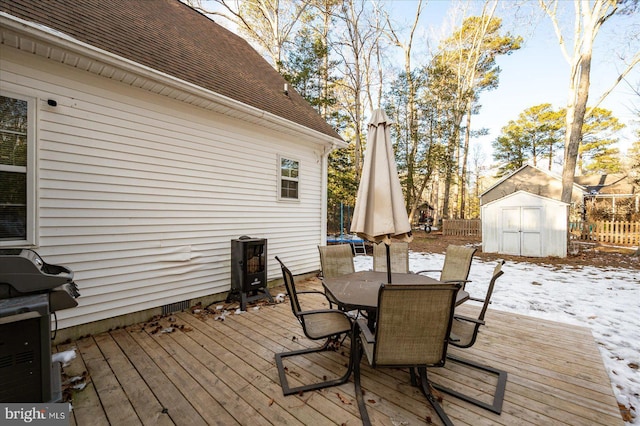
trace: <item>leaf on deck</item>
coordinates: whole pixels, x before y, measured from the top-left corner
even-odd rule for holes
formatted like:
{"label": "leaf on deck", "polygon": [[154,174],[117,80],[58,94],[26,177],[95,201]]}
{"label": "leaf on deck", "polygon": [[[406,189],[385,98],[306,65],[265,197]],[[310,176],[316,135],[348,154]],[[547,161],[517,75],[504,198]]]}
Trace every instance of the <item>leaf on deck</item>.
{"label": "leaf on deck", "polygon": [[352,405],[352,404],[351,400],[344,396],[338,392],[336,392],[336,394],[343,404]]}

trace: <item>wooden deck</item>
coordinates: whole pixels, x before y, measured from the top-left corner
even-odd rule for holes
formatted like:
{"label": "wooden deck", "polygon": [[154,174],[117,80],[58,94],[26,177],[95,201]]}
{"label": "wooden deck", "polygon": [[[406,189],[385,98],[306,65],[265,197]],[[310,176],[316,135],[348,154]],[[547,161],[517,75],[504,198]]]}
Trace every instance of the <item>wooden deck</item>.
{"label": "wooden deck", "polygon": [[[78,356],[64,371],[65,377],[85,374],[87,386],[82,391],[73,391],[73,424],[80,425],[222,425],[359,425],[360,421],[352,381],[339,387],[283,397],[274,360],[274,353],[317,345],[303,336],[287,302],[236,315],[228,315],[224,321],[216,320],[214,314],[179,313],[151,322],[92,336],[56,348],[60,351],[76,347]],[[449,351],[508,371],[508,381],[502,415],[496,415],[444,394],[442,406],[456,425],[624,425],[611,386],[592,335],[588,329],[496,311],[488,311],[487,323],[473,348],[464,350],[453,348]],[[427,424],[427,418],[439,425],[439,420],[417,388],[410,386],[408,371],[396,369],[371,370],[364,360],[362,381],[369,413],[375,425]],[[292,384],[314,377],[329,376],[346,368],[349,340],[341,350],[287,363]],[[492,389],[479,375],[465,371],[449,362],[445,368],[429,369],[432,381],[483,395],[482,389]],[[316,279],[301,284],[321,287]],[[175,327],[174,333],[162,332],[169,327]]]}

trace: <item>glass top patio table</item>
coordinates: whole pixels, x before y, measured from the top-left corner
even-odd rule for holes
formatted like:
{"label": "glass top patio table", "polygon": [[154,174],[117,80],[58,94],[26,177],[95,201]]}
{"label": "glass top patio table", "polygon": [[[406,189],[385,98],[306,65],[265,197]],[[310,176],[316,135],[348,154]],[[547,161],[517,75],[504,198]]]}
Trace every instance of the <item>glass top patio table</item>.
{"label": "glass top patio table", "polygon": [[[387,283],[387,272],[362,271],[331,278],[323,278],[323,286],[344,309],[350,310],[354,309],[372,311],[376,311],[378,300],[378,291],[381,285]],[[392,273],[392,284],[442,284],[442,282],[433,278],[422,275],[410,273]],[[463,290],[459,290],[456,299],[456,306],[469,299],[469,293]]]}

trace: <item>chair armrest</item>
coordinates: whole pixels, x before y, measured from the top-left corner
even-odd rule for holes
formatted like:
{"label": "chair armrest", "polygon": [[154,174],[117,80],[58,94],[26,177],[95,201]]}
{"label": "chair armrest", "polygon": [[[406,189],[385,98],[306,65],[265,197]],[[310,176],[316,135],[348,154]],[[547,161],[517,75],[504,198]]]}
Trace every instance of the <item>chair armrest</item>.
{"label": "chair armrest", "polygon": [[445,280],[444,283],[458,283],[465,284],[469,282],[472,282],[472,280]]}
{"label": "chair armrest", "polygon": [[328,314],[344,316],[352,325],[353,319],[345,312],[340,310],[334,309],[318,309],[316,310],[309,310],[303,311],[297,314],[298,318],[299,317],[311,316],[321,314]]}
{"label": "chair armrest", "polygon": [[335,313],[338,314],[348,317],[348,315],[343,311],[335,309],[318,309],[314,310],[306,310],[301,312],[297,315],[301,316],[317,314]]}
{"label": "chair armrest", "polygon": [[365,319],[361,318],[356,320],[356,323],[359,328],[362,332],[362,335],[367,343],[374,343],[375,341],[375,337],[372,333],[370,329],[368,327],[367,322]]}
{"label": "chair armrest", "polygon": [[459,320],[470,322],[477,324],[484,325],[485,323],[485,321],[474,318],[464,316],[460,315],[454,315],[454,319]]}
{"label": "chair armrest", "polygon": [[307,290],[303,291],[296,291],[296,294],[300,295],[301,294],[319,294],[325,296],[325,293],[320,291],[314,290]]}
{"label": "chair armrest", "polygon": [[415,272],[415,274],[420,274],[428,272],[440,272],[443,270],[423,270]]}
{"label": "chair armrest", "polygon": [[[485,299],[478,298],[474,297],[469,297],[468,301],[469,300],[485,303]],[[490,301],[489,303],[491,304],[492,302]]]}
{"label": "chair armrest", "polygon": [[459,283],[461,286],[461,290],[465,290],[466,283],[471,282],[471,280],[445,280],[444,283]]}
{"label": "chair armrest", "polygon": [[[302,291],[297,291],[296,293],[298,296],[303,295],[307,296],[309,295],[313,295],[322,296],[326,301],[330,303],[331,302],[327,296],[325,292],[320,291],[316,290],[306,290]],[[302,300],[306,299],[305,298],[304,296],[301,300]]]}

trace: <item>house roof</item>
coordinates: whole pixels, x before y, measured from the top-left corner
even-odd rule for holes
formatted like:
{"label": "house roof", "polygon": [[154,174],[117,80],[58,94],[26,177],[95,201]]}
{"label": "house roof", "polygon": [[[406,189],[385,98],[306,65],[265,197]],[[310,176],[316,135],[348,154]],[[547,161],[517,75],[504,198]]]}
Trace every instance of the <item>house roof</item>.
{"label": "house roof", "polygon": [[340,136],[292,87],[284,94],[285,79],[244,40],[190,7],[176,0],[147,0],[143,2],[127,0],[50,0],[44,1],[22,0],[0,0],[0,11],[12,16],[50,28],[80,42],[186,82],[302,126],[341,142]]}
{"label": "house roof", "polygon": [[628,194],[626,195],[636,194],[638,191],[637,187],[633,184],[632,179],[628,176],[624,174],[604,174],[600,175],[575,176],[575,181],[580,184],[586,187],[589,194],[593,195],[598,194]]}

